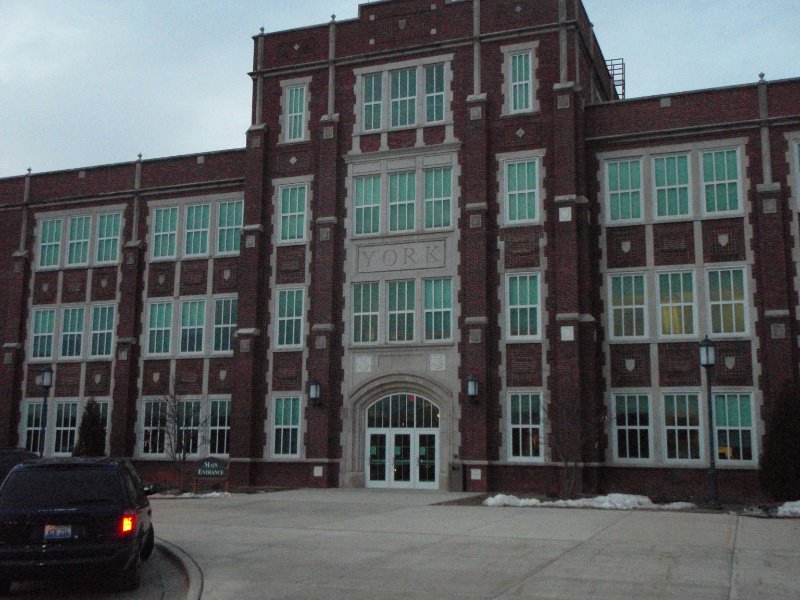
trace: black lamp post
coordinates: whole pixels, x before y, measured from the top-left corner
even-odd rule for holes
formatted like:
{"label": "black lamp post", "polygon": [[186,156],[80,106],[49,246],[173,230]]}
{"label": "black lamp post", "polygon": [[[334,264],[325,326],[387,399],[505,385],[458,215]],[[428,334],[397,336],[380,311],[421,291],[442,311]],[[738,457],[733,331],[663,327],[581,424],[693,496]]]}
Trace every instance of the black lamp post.
{"label": "black lamp post", "polygon": [[473,403],[477,403],[478,391],[479,393],[478,385],[478,381],[477,377],[473,374],[468,377],[467,382],[467,395]]}
{"label": "black lamp post", "polygon": [[714,343],[707,336],[699,343],[700,359],[700,364],[706,371],[707,394],[708,426],[709,465],[708,478],[709,494],[708,503],[710,508],[716,509],[720,508],[720,504],[718,496],[718,484],[716,466],[716,456],[717,450],[715,442],[713,416],[713,404],[711,378],[711,372],[715,365],[716,360]]}
{"label": "black lamp post", "polygon": [[318,407],[320,404],[320,381],[314,379],[309,382],[309,398],[311,399],[313,407]]}
{"label": "black lamp post", "polygon": [[41,419],[40,448],[41,446],[40,456],[44,457],[45,447],[46,430],[47,418],[48,400],[50,389],[53,383],[53,370],[50,365],[46,365],[40,374],[40,383],[44,391],[43,394],[43,402],[41,415]]}

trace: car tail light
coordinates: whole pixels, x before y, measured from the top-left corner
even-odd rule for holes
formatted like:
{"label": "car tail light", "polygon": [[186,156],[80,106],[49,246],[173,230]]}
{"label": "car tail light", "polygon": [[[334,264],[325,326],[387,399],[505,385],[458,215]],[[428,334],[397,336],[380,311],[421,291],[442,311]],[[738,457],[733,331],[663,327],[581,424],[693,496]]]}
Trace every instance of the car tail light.
{"label": "car tail light", "polygon": [[136,525],[136,517],[134,513],[124,513],[121,518],[119,531],[122,536],[130,535],[134,533]]}

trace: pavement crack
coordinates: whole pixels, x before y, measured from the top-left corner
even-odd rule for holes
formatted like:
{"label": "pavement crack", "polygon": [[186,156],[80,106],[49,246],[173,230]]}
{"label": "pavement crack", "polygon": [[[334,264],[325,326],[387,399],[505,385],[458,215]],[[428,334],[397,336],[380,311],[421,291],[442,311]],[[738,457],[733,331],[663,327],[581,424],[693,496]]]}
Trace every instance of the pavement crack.
{"label": "pavement crack", "polygon": [[733,596],[734,584],[735,570],[736,556],[737,550],[736,546],[738,537],[739,524],[742,517],[737,514],[735,524],[734,537],[731,552],[729,586],[727,599],[730,600]]}

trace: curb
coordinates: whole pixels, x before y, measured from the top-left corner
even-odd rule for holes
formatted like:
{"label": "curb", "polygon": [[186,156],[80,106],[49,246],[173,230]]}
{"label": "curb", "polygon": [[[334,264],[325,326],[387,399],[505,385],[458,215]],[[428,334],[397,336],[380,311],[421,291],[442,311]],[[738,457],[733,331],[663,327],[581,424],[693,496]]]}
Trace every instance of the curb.
{"label": "curb", "polygon": [[187,553],[179,547],[161,538],[156,537],[155,542],[157,547],[170,559],[177,563],[185,575],[188,581],[188,590],[186,596],[186,600],[200,600],[203,591],[204,583],[204,578],[203,573],[196,561]]}

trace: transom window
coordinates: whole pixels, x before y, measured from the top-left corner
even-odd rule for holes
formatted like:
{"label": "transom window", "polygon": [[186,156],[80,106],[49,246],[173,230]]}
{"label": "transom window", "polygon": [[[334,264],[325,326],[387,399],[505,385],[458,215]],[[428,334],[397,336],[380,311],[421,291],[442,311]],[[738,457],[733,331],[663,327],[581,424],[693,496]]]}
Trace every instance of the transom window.
{"label": "transom window", "polygon": [[710,309],[711,325],[711,332],[715,334],[743,334],[747,332],[744,269],[739,268],[708,271],[708,297]]}
{"label": "transom window", "polygon": [[679,272],[675,273],[658,273],[660,319],[661,335],[668,336],[693,335],[695,331],[694,318],[694,306],[693,277],[692,272]]}
{"label": "transom window", "polygon": [[411,394],[395,394],[385,397],[371,405],[367,411],[367,428],[438,428],[440,423],[440,415],[439,408],[424,398]]}
{"label": "transom window", "polygon": [[614,394],[614,401],[615,418],[614,423],[616,438],[616,453],[618,459],[651,459],[650,446],[650,414],[649,397],[644,394]]}
{"label": "transom window", "polygon": [[306,206],[307,184],[301,184],[299,185],[283,186],[280,190],[280,241],[300,241],[305,240],[306,216]]}
{"label": "transom window", "polygon": [[424,307],[425,341],[436,341],[449,340],[451,336],[452,306],[451,278],[424,279]]}
{"label": "transom window", "polygon": [[72,266],[87,265],[89,258],[89,243],[91,232],[91,216],[77,216],[69,218],[67,265]]}
{"label": "transom window", "polygon": [[510,434],[511,442],[510,454],[512,459],[537,459],[542,458],[542,416],[541,395],[537,393],[509,393]]}
{"label": "transom window", "polygon": [[667,460],[700,460],[700,425],[699,396],[695,394],[664,394],[664,422],[666,438],[666,446]]}
{"label": "transom window", "polygon": [[535,338],[539,336],[539,274],[513,274],[507,276],[507,280],[508,338]]}
{"label": "transom window", "polygon": [[688,165],[689,159],[687,154],[656,157],[654,161],[655,180],[656,213],[658,217],[685,216],[690,214],[689,173]]}
{"label": "transom window", "polygon": [[740,206],[739,199],[738,164],[736,149],[702,153],[703,188],[705,201],[705,209],[707,213],[726,212],[733,212],[738,211]]}
{"label": "transom window", "polygon": [[274,401],[274,425],[273,429],[274,445],[274,456],[297,456],[299,452],[298,444],[300,424],[300,397],[277,397]]}
{"label": "transom window", "polygon": [[206,255],[208,252],[208,236],[210,224],[210,204],[203,204],[201,205],[190,205],[186,207],[186,231],[184,249],[185,256],[200,255]]}
{"label": "transom window", "polygon": [[379,284],[375,282],[353,284],[353,343],[374,343],[378,341],[379,303]]}
{"label": "transom window", "polygon": [[306,85],[289,87],[287,93],[287,128],[286,141],[296,141],[303,140],[305,136]]}
{"label": "transom window", "polygon": [[416,121],[416,67],[392,71],[390,75],[391,97],[391,127],[402,127],[414,125]]}
{"label": "transom window", "polygon": [[303,323],[304,289],[283,289],[278,291],[277,339],[276,344],[278,348],[292,348],[302,346]]}
{"label": "transom window", "polygon": [[714,417],[717,445],[717,458],[722,461],[750,461],[754,459],[752,419],[751,412],[751,394],[714,394]]}
{"label": "transom window", "polygon": [[388,334],[390,342],[412,341],[414,337],[415,289],[415,280],[408,280],[404,281],[388,281]]}
{"label": "transom window", "polygon": [[641,337],[646,335],[646,311],[645,278],[644,274],[636,274],[632,275],[614,275],[610,276],[611,317],[613,337]]}
{"label": "transom window", "polygon": [[[400,231],[406,231],[415,229],[415,172],[390,173],[389,178],[389,231],[393,232]],[[370,177],[373,181],[380,178]],[[379,194],[377,201],[380,202]],[[375,210],[374,205],[371,210]]]}
{"label": "transom window", "polygon": [[537,209],[538,183],[537,174],[538,162],[535,158],[531,160],[506,162],[505,177],[506,193],[505,197],[506,211],[506,222],[510,224],[533,222],[537,221]]}
{"label": "transom window", "polygon": [[641,161],[637,159],[607,162],[607,171],[609,214],[610,221],[636,220],[642,218],[641,205]]}
{"label": "transom window", "polygon": [[204,348],[205,311],[206,305],[205,300],[191,300],[181,302],[180,352],[185,353],[202,353]]}
{"label": "transom window", "polygon": [[528,51],[524,52],[514,53],[510,55],[511,73],[511,113],[530,111],[532,106],[532,84],[531,53]]}
{"label": "transom window", "polygon": [[444,120],[444,64],[434,64],[425,66],[426,94],[425,93],[426,121],[428,123],[440,122]]}

